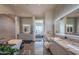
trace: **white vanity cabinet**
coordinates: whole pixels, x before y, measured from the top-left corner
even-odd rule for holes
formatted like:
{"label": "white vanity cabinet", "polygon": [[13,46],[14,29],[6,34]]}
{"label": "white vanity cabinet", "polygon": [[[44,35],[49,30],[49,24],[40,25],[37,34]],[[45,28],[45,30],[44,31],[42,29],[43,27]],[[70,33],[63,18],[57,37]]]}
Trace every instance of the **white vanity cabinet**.
{"label": "white vanity cabinet", "polygon": [[43,43],[48,42],[49,44],[45,46],[45,47],[49,48],[50,52],[54,55],[74,55],[70,50],[69,52],[67,48],[60,45],[59,43],[48,37],[45,37],[45,42]]}
{"label": "white vanity cabinet", "polygon": [[70,51],[69,51],[65,48],[64,48],[54,41],[52,41],[49,48],[53,55],[76,55]]}
{"label": "white vanity cabinet", "polygon": [[51,48],[49,48],[52,53],[52,54],[57,55],[67,55],[69,53],[67,51],[55,42],[53,42],[55,41],[51,42],[50,47]]}

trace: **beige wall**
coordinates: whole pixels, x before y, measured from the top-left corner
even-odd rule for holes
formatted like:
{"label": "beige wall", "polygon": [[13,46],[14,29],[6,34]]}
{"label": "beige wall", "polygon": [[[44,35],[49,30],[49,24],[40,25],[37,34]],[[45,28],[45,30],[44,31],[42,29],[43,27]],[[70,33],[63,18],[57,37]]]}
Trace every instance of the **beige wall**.
{"label": "beige wall", "polygon": [[14,19],[12,19],[6,16],[2,15],[0,15],[0,36],[3,36],[11,39],[14,38],[15,38],[15,23]]}
{"label": "beige wall", "polygon": [[31,34],[33,30],[33,21],[32,17],[21,17],[20,20],[20,33],[23,33],[23,24],[29,24],[31,27]]}
{"label": "beige wall", "polygon": [[45,26],[44,30],[45,28],[45,33],[49,32],[53,33],[53,18],[52,11],[45,13],[45,17],[44,22]]}

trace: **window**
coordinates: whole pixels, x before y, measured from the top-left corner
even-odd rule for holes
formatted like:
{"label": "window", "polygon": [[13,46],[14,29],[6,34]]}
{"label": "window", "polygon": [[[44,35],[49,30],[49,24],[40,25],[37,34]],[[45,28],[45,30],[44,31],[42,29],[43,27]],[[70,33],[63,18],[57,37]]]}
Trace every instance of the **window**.
{"label": "window", "polygon": [[27,24],[23,24],[23,32],[26,33],[30,33],[30,25]]}
{"label": "window", "polygon": [[73,25],[66,25],[66,33],[73,33]]}

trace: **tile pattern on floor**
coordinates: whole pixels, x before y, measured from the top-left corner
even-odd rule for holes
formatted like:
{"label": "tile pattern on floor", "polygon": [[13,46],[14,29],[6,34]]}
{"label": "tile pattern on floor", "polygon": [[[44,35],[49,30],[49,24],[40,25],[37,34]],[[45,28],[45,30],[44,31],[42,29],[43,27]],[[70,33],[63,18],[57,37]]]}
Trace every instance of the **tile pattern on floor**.
{"label": "tile pattern on floor", "polygon": [[49,55],[49,51],[48,53],[47,49],[45,49],[44,45],[43,38],[36,38],[36,41],[29,44],[26,44],[25,42],[24,47],[21,51],[21,55]]}

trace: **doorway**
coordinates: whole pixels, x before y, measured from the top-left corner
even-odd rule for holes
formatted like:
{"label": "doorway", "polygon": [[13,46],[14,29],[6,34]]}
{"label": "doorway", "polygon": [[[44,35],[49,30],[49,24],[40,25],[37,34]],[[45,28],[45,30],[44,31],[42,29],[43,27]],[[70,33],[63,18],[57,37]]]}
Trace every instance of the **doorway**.
{"label": "doorway", "polygon": [[[37,38],[43,38],[44,32],[44,24],[43,20],[35,20],[35,37]],[[41,39],[37,39],[39,40]]]}
{"label": "doorway", "polygon": [[36,39],[35,40],[35,54],[38,55],[43,55],[43,41],[44,29],[44,24],[43,20],[38,19],[40,20],[35,20],[35,35]]}

